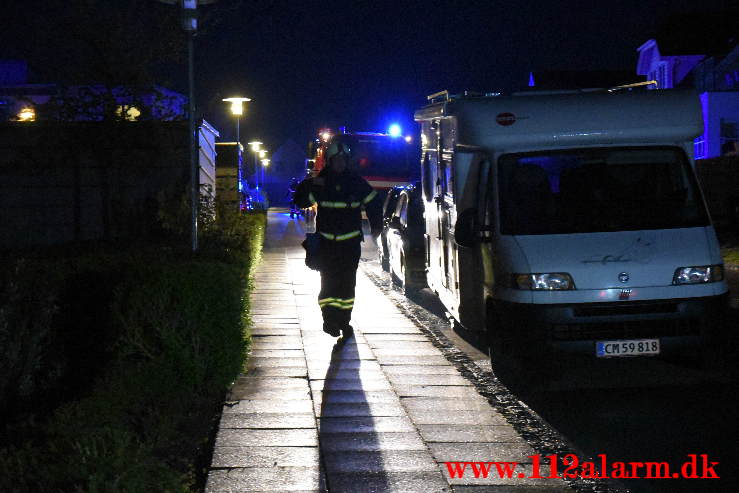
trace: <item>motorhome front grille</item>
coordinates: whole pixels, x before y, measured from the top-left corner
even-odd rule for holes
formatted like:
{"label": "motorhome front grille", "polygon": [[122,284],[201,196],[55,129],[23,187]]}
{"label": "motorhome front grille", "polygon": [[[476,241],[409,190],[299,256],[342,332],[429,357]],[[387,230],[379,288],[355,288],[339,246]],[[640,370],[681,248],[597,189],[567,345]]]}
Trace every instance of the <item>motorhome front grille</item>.
{"label": "motorhome front grille", "polygon": [[622,315],[648,314],[667,313],[675,313],[679,310],[677,303],[667,302],[662,302],[658,303],[632,303],[616,304],[610,303],[607,305],[584,305],[573,308],[573,316],[580,317],[605,316]]}
{"label": "motorhome front grille", "polygon": [[595,323],[581,324],[560,324],[551,326],[551,333],[553,340],[559,341],[626,339],[648,338],[678,336],[691,336],[700,334],[701,324],[700,320],[690,319],[669,319],[667,320],[653,320]]}

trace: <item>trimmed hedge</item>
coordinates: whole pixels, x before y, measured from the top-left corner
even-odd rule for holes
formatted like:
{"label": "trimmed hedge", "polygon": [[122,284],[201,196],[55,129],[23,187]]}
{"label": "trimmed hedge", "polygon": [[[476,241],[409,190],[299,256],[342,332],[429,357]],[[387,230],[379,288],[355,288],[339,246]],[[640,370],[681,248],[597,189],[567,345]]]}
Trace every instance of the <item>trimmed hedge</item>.
{"label": "trimmed hedge", "polygon": [[[70,261],[46,289],[17,282],[2,300],[15,300],[32,291],[38,295],[10,318],[7,303],[0,310],[0,330],[4,321],[8,327],[25,316],[26,342],[16,345],[26,348],[34,345],[32,334],[37,338],[37,350],[16,359],[13,382],[3,380],[5,392],[24,379],[32,393],[55,387],[71,374],[93,373],[89,384],[74,388],[73,397],[51,412],[40,425],[35,418],[18,419],[4,433],[12,445],[0,449],[0,491],[110,491],[133,492],[197,491],[203,487],[209,442],[227,388],[243,367],[247,345],[249,271],[261,251],[265,214],[255,213],[223,220],[206,226],[198,255],[167,248],[96,256],[92,259]],[[69,272],[79,273],[80,262],[96,266],[81,277],[91,281],[85,295],[70,297],[102,303],[91,311],[98,316],[75,334],[77,347],[93,353],[82,366],[63,362],[71,351],[59,351],[55,345],[60,339],[55,325],[66,318],[58,316],[65,293],[55,290],[69,283]],[[35,314],[26,311],[35,305]]]}

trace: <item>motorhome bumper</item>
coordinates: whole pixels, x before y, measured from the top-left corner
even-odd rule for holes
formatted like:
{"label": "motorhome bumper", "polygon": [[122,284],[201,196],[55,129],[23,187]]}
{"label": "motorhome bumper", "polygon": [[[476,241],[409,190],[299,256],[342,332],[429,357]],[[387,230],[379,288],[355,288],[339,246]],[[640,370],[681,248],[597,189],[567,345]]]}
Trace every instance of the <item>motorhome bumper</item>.
{"label": "motorhome bumper", "polygon": [[613,340],[658,338],[665,349],[699,343],[706,332],[727,305],[728,295],[724,294],[718,296],[682,299],[657,300],[619,303],[595,303],[556,305],[541,305],[500,302],[496,304],[503,319],[510,323],[509,327],[527,327],[526,341],[532,342],[536,339],[545,341],[551,346],[566,351],[588,353],[592,354],[594,342],[600,340]]}

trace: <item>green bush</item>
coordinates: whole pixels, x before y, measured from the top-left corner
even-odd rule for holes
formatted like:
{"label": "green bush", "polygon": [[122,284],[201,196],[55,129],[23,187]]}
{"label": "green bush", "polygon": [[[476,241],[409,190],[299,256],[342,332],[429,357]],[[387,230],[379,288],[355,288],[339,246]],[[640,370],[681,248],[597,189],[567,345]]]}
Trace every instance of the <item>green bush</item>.
{"label": "green bush", "polygon": [[[193,491],[202,486],[203,472],[196,462],[204,453],[227,387],[242,369],[248,343],[246,332],[249,270],[259,256],[265,221],[264,213],[243,216],[219,217],[203,231],[200,252],[194,255],[182,250],[137,251],[96,258],[97,265],[105,265],[121,276],[111,290],[107,324],[101,331],[112,336],[100,351],[111,355],[84,396],[60,406],[42,426],[29,421],[13,434],[27,438],[0,449],[0,491],[118,491],[133,492],[164,491]],[[72,271],[79,272],[79,261]]]}

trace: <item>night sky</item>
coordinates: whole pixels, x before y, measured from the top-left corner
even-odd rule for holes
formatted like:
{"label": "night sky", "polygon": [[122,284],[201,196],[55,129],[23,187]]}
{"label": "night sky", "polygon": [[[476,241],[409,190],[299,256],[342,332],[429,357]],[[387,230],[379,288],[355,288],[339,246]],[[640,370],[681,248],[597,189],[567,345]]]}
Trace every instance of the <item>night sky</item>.
{"label": "night sky", "polygon": [[[560,70],[630,70],[635,74],[631,83],[640,79],[635,73],[638,46],[656,34],[659,24],[670,14],[711,10],[724,10],[736,5],[732,0],[701,0],[537,1],[533,0],[505,1],[332,1],[266,0],[261,2],[222,0],[217,4],[201,7],[204,16],[196,43],[197,99],[201,113],[221,131],[226,140],[232,139],[236,129],[221,98],[239,94],[254,99],[241,121],[242,138],[261,138],[272,150],[289,137],[302,146],[322,126],[346,125],[353,130],[384,131],[391,122],[399,121],[408,133],[416,133],[412,112],[424,104],[426,95],[444,89],[506,92],[526,87],[529,71]],[[18,39],[10,28],[0,40],[0,59],[23,55],[22,45],[35,38]],[[171,66],[167,72],[172,88],[186,92],[186,66],[182,63]],[[5,25],[22,22],[22,15],[51,15],[16,6],[11,8]],[[145,15],[155,15],[170,7],[159,4]]]}

